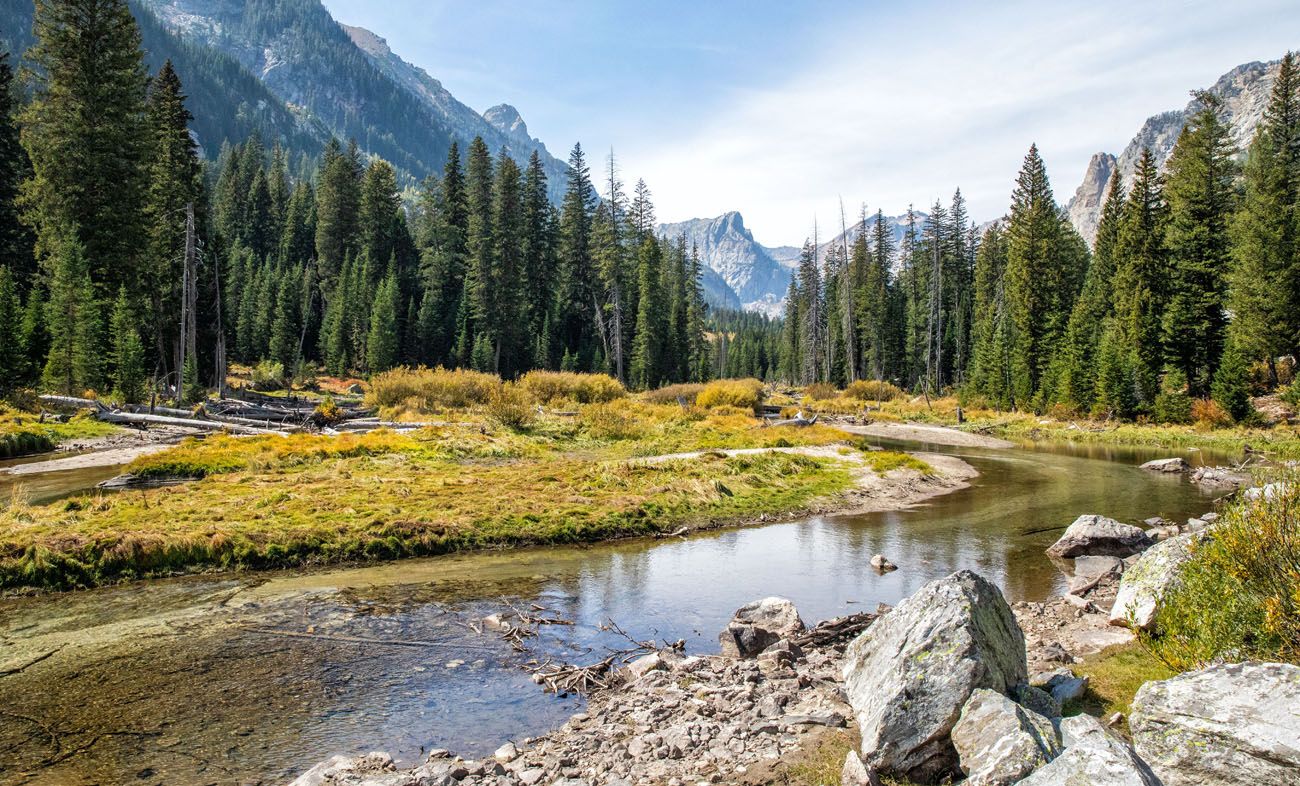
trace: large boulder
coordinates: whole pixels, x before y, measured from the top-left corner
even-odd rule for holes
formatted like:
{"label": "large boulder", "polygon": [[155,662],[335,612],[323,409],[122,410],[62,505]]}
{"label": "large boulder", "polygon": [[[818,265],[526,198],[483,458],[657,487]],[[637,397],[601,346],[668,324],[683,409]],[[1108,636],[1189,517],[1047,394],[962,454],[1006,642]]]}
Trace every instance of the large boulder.
{"label": "large boulder", "polygon": [[1133,702],[1130,722],[1136,749],[1167,786],[1191,786],[1195,784],[1248,784],[1252,786],[1282,786],[1300,783],[1300,666],[1252,662],[1211,667],[1142,686]]}
{"label": "large boulder", "polygon": [[1188,533],[1169,538],[1148,549],[1122,576],[1118,593],[1110,614],[1110,624],[1147,630],[1153,626],[1156,612],[1166,592],[1177,584],[1182,566],[1192,557],[1191,546],[1204,536],[1197,533]]}
{"label": "large boulder", "polygon": [[1126,557],[1141,552],[1153,544],[1144,530],[1098,515],[1085,515],[1080,517],[1068,527],[1062,537],[1046,551],[1051,556],[1061,558],[1074,558],[1082,556],[1105,556]]}
{"label": "large boulder", "polygon": [[949,736],[972,692],[983,687],[1006,695],[1028,679],[1024,637],[1011,610],[997,587],[971,571],[962,571],[926,585],[879,620],[850,645],[845,654],[845,691],[858,719],[864,762],[868,768],[922,782],[932,782],[943,776],[958,774],[959,756]]}
{"label": "large boulder", "polygon": [[1064,752],[1020,782],[1020,786],[1161,786],[1161,783],[1131,748],[1110,734],[1096,719],[1086,714],[1065,719],[1060,724]]}
{"label": "large boulder", "polygon": [[766,649],[781,640],[788,638],[805,630],[805,626],[792,601],[783,598],[769,597],[746,605],[737,610],[719,638],[722,655],[733,658],[755,658]]}
{"label": "large boulder", "polygon": [[966,786],[1007,786],[1018,782],[1060,754],[1061,748],[1058,732],[1048,718],[1019,705],[1000,693],[984,689],[976,689],[963,708],[960,717],[951,734],[952,742],[959,755],[961,768],[967,775]]}

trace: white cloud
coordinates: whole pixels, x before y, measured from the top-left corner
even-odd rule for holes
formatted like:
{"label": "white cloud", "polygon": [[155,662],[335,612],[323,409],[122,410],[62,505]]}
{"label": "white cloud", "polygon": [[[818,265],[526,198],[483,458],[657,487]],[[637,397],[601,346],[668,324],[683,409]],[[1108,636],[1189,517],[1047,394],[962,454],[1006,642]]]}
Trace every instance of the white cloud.
{"label": "white cloud", "polygon": [[896,213],[910,202],[921,208],[961,187],[977,220],[997,217],[1005,208],[1019,164],[1030,143],[1036,141],[1046,158],[1058,200],[1064,202],[1073,192],[1093,151],[1119,151],[1148,115],[1185,105],[1189,89],[1205,86],[1241,61],[1274,58],[1300,42],[1300,22],[1287,2],[1236,3],[1230,17],[1222,5],[1203,2],[1136,5],[1116,2],[1062,5],[1065,10],[1048,11],[1043,2],[1003,5],[993,11],[979,3],[945,10],[926,4],[899,16],[869,8],[856,17],[833,20],[831,43],[802,63],[790,63],[790,77],[780,84],[736,87],[727,102],[699,121],[693,133],[658,139],[649,134],[617,144],[626,170],[647,174],[662,219],[675,220],[739,209],[762,242],[796,244],[810,232],[815,213],[824,224],[837,224],[840,196],[854,213],[861,202]]}

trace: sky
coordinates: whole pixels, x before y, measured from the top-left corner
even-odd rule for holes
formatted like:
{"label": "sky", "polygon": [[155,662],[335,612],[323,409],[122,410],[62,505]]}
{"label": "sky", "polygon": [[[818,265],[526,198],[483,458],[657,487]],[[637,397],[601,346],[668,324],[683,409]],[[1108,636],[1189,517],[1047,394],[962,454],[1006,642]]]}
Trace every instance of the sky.
{"label": "sky", "polygon": [[562,159],[580,141],[596,170],[613,150],[624,182],[647,181],[661,222],[739,212],[761,244],[800,245],[814,226],[839,225],[841,201],[851,217],[864,207],[897,215],[913,203],[919,210],[961,188],[977,222],[1004,214],[1020,163],[1031,143],[1038,143],[1059,202],[1070,199],[1095,151],[1120,152],[1149,115],[1185,106],[1191,89],[1208,87],[1222,74],[1245,61],[1277,59],[1287,48],[1300,49],[1300,4],[1297,0],[1017,2],[736,1],[501,0],[323,0],[338,21],[365,27],[387,39],[394,52],[438,78],[458,99],[480,112],[497,103],[511,103],[553,154]]}

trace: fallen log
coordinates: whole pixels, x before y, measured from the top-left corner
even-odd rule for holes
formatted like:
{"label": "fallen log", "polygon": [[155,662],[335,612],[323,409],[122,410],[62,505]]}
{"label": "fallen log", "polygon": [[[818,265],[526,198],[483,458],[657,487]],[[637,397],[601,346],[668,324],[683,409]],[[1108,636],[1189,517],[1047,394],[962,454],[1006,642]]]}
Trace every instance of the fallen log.
{"label": "fallen log", "polygon": [[107,411],[101,411],[95,414],[98,420],[121,425],[161,425],[190,428],[209,431],[228,431],[233,434],[250,435],[273,434],[287,436],[286,431],[228,423],[218,421],[132,413]]}
{"label": "fallen log", "polygon": [[38,398],[44,402],[63,407],[68,407],[80,409],[91,409],[99,411],[105,411],[109,408],[98,400],[66,396],[52,395],[42,395]]}
{"label": "fallen log", "polygon": [[770,425],[777,427],[783,426],[806,427],[812,426],[818,422],[820,415],[815,415],[810,419],[799,417],[783,420],[772,421]]}

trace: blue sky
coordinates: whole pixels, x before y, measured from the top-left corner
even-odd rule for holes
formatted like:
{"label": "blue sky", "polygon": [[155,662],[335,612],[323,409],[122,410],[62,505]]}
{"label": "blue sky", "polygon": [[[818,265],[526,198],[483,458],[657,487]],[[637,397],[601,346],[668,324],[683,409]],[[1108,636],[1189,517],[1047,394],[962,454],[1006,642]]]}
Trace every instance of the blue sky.
{"label": "blue sky", "polygon": [[533,133],[561,158],[580,140],[596,166],[613,147],[626,183],[644,177],[653,192],[660,220],[672,221],[740,210],[759,241],[769,245],[800,243],[814,222],[838,224],[841,197],[852,214],[863,204],[897,214],[912,202],[921,208],[961,187],[978,221],[1003,213],[1020,160],[1032,141],[1042,149],[1059,202],[1073,194],[1092,152],[1119,152],[1150,114],[1186,105],[1189,89],[1204,87],[1243,61],[1275,59],[1288,48],[1300,48],[1300,5],[1294,0],[1159,2],[863,2],[624,2],[585,0],[538,2],[415,0],[323,0],[338,20],[367,27],[388,40],[395,53],[429,71],[461,100],[479,111],[502,101],[517,107]]}

